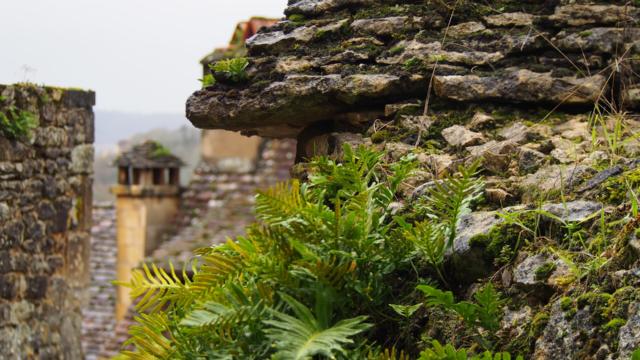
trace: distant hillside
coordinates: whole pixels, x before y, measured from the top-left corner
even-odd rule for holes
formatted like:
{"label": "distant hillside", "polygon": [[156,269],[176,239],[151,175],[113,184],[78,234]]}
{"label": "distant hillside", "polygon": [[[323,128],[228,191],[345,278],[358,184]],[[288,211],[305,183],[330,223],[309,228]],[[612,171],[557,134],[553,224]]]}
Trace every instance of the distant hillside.
{"label": "distant hillside", "polygon": [[188,120],[181,113],[168,113],[146,114],[131,113],[112,111],[95,110],[96,128],[96,136],[95,143],[98,149],[108,146],[112,146],[117,144],[124,139],[128,139],[135,134],[140,134],[145,133],[154,129],[176,129],[184,125],[191,126]]}
{"label": "distant hillside", "polygon": [[[107,142],[99,143],[96,140],[96,144],[101,144],[98,148],[96,155],[94,166],[95,175],[94,186],[94,201],[104,201],[113,200],[112,196],[109,192],[109,187],[115,183],[117,171],[112,165],[113,161],[117,156],[117,152],[100,150],[100,146],[106,149],[106,145],[117,144],[117,148],[121,151],[125,151],[133,145],[137,144],[146,140],[154,140],[160,142],[188,164],[181,170],[182,183],[185,184],[189,181],[191,174],[199,159],[200,130],[188,125],[184,125],[178,128],[163,128],[155,129],[130,136],[119,140],[114,143]],[[101,139],[107,139],[110,135],[113,140],[115,131],[111,134],[107,136],[103,135]],[[117,127],[121,126],[125,128],[132,126],[126,125],[113,125],[113,127]],[[135,128],[141,126],[131,124]],[[96,136],[101,132],[97,129]],[[102,123],[103,128],[107,127]],[[123,118],[118,118],[119,122]],[[160,123],[153,121],[154,124]]]}

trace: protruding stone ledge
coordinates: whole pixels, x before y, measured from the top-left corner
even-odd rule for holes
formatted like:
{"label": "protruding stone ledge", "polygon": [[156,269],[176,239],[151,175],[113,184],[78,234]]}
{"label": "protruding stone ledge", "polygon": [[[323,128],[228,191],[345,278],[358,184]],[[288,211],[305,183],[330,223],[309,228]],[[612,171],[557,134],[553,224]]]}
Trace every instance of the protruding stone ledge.
{"label": "protruding stone ledge", "polygon": [[406,77],[384,74],[358,74],[349,76],[331,75],[320,76],[290,75],[283,80],[272,84],[257,94],[247,89],[233,94],[215,91],[204,90],[196,92],[187,102],[187,116],[195,126],[202,128],[214,128],[230,130],[267,137],[295,137],[305,127],[315,122],[332,118],[350,112],[378,107],[382,109],[389,99],[404,97],[408,95],[422,96],[426,93],[427,81],[420,75]]}

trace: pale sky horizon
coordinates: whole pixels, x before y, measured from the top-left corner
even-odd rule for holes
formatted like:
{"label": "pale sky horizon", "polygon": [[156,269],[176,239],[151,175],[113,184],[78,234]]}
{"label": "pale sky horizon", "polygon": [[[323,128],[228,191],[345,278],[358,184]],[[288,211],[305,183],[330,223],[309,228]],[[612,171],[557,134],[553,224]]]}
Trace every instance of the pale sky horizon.
{"label": "pale sky horizon", "polygon": [[252,16],[282,17],[287,0],[55,0],[0,0],[0,23],[4,24],[0,36],[2,51],[0,58],[0,83],[7,84],[25,81],[55,86],[93,89],[97,94],[96,110],[144,113],[183,113],[186,98],[200,86],[197,79],[201,77],[200,59],[213,49],[228,44],[236,23]]}

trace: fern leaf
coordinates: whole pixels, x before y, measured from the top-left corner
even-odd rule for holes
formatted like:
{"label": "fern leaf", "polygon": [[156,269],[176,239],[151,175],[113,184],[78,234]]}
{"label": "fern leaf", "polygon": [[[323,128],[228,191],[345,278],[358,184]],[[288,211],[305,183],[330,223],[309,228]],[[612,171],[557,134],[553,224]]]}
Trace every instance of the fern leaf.
{"label": "fern leaf", "polygon": [[281,183],[265,191],[258,192],[256,199],[256,214],[259,219],[270,225],[280,225],[286,227],[290,227],[289,223],[295,220],[300,209],[303,207],[304,203],[300,193],[300,184],[298,180],[292,180],[294,181]]}
{"label": "fern leaf", "polygon": [[431,217],[437,219],[446,225],[448,238],[447,248],[453,247],[453,241],[456,236],[456,230],[459,222],[462,216],[470,212],[472,203],[481,197],[484,184],[482,180],[477,177],[479,169],[479,161],[468,167],[459,167],[459,177],[450,176],[440,181],[436,181],[433,186],[428,190],[426,198],[427,202],[427,209]]}
{"label": "fern leaf", "polygon": [[135,351],[123,351],[122,354],[125,358],[132,359],[170,359],[173,352],[172,345],[172,340],[164,336],[169,329],[167,314],[160,313],[158,314],[142,314],[134,318],[137,324],[130,327],[129,332],[131,338],[124,343],[123,346],[132,345],[135,347]]}
{"label": "fern leaf", "polygon": [[171,263],[171,275],[164,270],[153,264],[151,268],[144,262],[141,270],[133,270],[132,277],[129,283],[117,282],[114,284],[131,288],[131,299],[139,299],[136,303],[136,309],[141,312],[155,312],[162,308],[166,303],[171,302],[178,304],[190,304],[194,299],[194,294],[189,291],[189,283],[180,279],[176,274]]}
{"label": "fern leaf", "polygon": [[305,360],[310,359],[314,356],[324,356],[332,358],[338,353],[345,353],[345,346],[353,343],[352,337],[368,329],[370,325],[365,323],[366,317],[362,316],[340,321],[329,328],[322,328],[319,322],[308,308],[296,300],[282,293],[283,300],[291,307],[296,316],[293,316],[273,310],[274,319],[263,321],[271,327],[265,331],[273,342],[277,350],[272,359],[285,360]]}

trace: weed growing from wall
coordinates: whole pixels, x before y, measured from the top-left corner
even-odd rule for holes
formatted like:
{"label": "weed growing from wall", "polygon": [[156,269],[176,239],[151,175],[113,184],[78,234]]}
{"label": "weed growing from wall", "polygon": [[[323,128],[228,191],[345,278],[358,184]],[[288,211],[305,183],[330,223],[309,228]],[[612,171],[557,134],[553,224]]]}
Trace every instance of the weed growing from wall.
{"label": "weed growing from wall", "polygon": [[29,140],[33,135],[33,131],[39,124],[37,117],[33,114],[24,110],[18,110],[13,106],[9,106],[6,110],[0,112],[0,131],[3,136],[9,139],[16,140]]}

